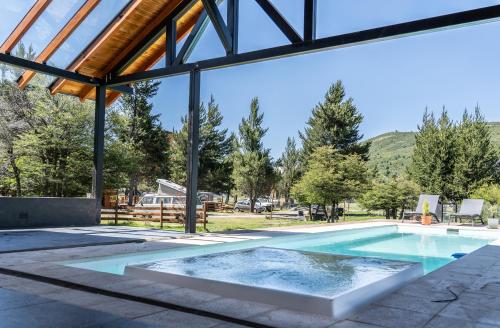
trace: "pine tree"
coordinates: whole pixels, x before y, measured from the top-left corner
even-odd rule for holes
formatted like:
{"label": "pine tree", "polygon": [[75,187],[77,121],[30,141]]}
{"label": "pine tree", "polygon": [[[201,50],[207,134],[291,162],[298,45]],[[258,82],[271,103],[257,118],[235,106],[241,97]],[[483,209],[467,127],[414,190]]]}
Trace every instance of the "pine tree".
{"label": "pine tree", "polygon": [[[229,193],[234,185],[231,177],[233,165],[231,155],[233,152],[233,136],[228,134],[228,129],[221,129],[223,117],[213,96],[212,95],[206,108],[202,103],[200,107],[200,126],[198,184],[198,189],[208,191]],[[186,181],[187,148],[188,142],[188,124],[187,117],[182,117],[182,129],[173,133],[172,144],[172,179],[176,182],[184,185]]]}
{"label": "pine tree", "polygon": [[140,164],[137,170],[130,172],[129,181],[129,187],[131,191],[137,190],[139,183],[144,183],[146,189],[155,187],[157,177],[168,178],[170,173],[169,170],[169,152],[168,133],[163,129],[158,115],[152,114],[153,109],[153,105],[150,100],[157,94],[160,83],[159,81],[146,81],[134,84],[134,93],[130,95],[124,95],[121,102],[122,110],[129,116],[129,122],[128,131],[120,136],[122,141],[126,143],[131,143],[135,149],[140,155]]}
{"label": "pine tree", "polygon": [[454,181],[456,197],[460,199],[467,198],[471,193],[482,185],[494,182],[496,172],[496,164],[499,159],[498,155],[492,143],[490,130],[483,117],[477,105],[473,114],[468,114],[467,110],[464,112],[457,136],[457,152],[455,160],[454,175]]}
{"label": "pine tree", "polygon": [[336,83],[332,84],[325,96],[324,101],[316,106],[313,110],[304,132],[298,132],[303,144],[304,155],[308,158],[314,152],[315,148],[322,146],[332,146],[340,151],[341,154],[359,154],[364,160],[368,160],[369,143],[359,143],[363,136],[359,132],[359,127],[363,119],[353,102],[352,98],[345,99],[346,96],[344,87],[341,81],[337,81]]}
{"label": "pine tree", "polygon": [[468,197],[477,188],[483,184],[493,182],[496,174],[496,167],[499,158],[497,153],[493,148],[489,129],[480,112],[479,108],[476,108],[475,113],[471,116],[466,111],[461,122],[457,124],[451,121],[444,108],[440,117],[437,122],[432,114],[425,112],[422,123],[416,136],[416,145],[408,171],[412,179],[418,183],[426,193],[439,194],[448,200],[456,202]]}
{"label": "pine tree", "polygon": [[453,172],[456,150],[456,144],[455,139],[456,129],[449,117],[444,107],[440,117],[437,121],[432,113],[430,113],[426,110],[424,114],[422,124],[418,128],[418,132],[415,138],[416,142],[415,148],[412,157],[412,161],[409,167],[409,173],[413,180],[417,182],[422,188],[427,193],[439,194],[448,199],[455,199],[453,185]]}
{"label": "pine tree", "polygon": [[254,98],[251,102],[249,117],[243,118],[239,128],[239,134],[237,142],[237,149],[234,155],[234,164],[233,177],[235,182],[235,186],[238,191],[250,199],[251,207],[253,213],[257,198],[261,196],[269,195],[275,178],[272,162],[270,155],[270,149],[265,148],[262,140],[268,129],[262,127],[264,115],[259,112],[259,105],[258,98]]}
{"label": "pine tree", "polygon": [[277,163],[277,167],[280,174],[280,179],[279,184],[280,190],[283,195],[285,199],[285,203],[289,204],[290,198],[290,194],[292,186],[296,183],[300,176],[301,163],[300,160],[300,152],[298,148],[297,150],[295,139],[288,137],[287,142],[285,149]]}

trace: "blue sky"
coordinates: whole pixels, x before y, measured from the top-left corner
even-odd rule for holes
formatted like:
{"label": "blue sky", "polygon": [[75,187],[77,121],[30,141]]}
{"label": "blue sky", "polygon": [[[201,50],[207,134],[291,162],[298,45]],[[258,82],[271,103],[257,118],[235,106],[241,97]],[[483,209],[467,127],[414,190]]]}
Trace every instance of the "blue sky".
{"label": "blue sky", "polygon": [[[205,102],[213,93],[225,118],[224,126],[235,131],[243,116],[247,114],[251,98],[258,95],[269,131],[264,141],[276,158],[280,155],[288,136],[297,137],[298,131],[303,129],[313,107],[321,100],[329,85],[339,79],[344,82],[346,90],[365,117],[360,131],[368,138],[385,132],[415,130],[425,108],[438,112],[445,105],[453,118],[459,119],[465,107],[470,109],[479,104],[488,121],[500,121],[500,41],[500,22],[481,25],[353,47],[212,71],[202,73],[202,97]],[[496,4],[500,1],[474,0],[319,0],[318,15],[318,37],[322,37],[437,15]],[[240,20],[240,51],[244,52],[287,43],[286,39],[252,0],[240,0],[242,16]],[[165,127],[169,129],[180,127],[180,117],[187,113],[188,93],[188,76],[181,76],[162,80],[160,92],[153,101]],[[120,8],[126,1],[102,0],[102,10],[96,10],[53,58],[54,65],[66,66],[78,52]],[[23,41],[41,50],[46,39],[50,39],[50,33],[40,36],[44,26],[60,27],[84,0],[53,0],[59,5],[64,2],[64,13],[56,10],[42,16],[40,26],[29,32]],[[192,56],[191,61],[223,55],[223,49],[210,25]],[[1,39],[15,26],[19,13],[25,12],[34,0],[7,2],[7,10],[0,12],[2,22]],[[291,22],[298,31],[302,30],[300,7],[303,1],[273,0],[275,4]]]}

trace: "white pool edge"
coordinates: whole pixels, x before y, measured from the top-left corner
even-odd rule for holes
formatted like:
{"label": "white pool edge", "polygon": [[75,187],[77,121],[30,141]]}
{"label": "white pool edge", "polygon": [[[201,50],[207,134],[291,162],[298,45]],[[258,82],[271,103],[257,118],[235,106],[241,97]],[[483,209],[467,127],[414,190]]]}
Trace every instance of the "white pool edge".
{"label": "white pool edge", "polygon": [[248,301],[270,304],[281,308],[326,316],[336,320],[341,320],[365,306],[383,297],[404,285],[424,275],[422,263],[413,263],[409,268],[361,287],[344,292],[333,297],[327,297],[246,285],[209,279],[162,272],[147,269],[137,266],[127,266],[124,274],[133,277],[177,286],[215,294],[225,297]]}

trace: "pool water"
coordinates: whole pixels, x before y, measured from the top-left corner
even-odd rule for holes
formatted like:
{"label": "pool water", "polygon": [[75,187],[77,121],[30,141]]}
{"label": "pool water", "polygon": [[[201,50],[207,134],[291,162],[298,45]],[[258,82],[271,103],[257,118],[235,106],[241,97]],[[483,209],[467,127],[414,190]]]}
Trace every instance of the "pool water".
{"label": "pool water", "polygon": [[127,267],[126,272],[137,271],[137,276],[143,277],[151,271],[197,278],[213,281],[220,281],[230,283],[311,295],[330,297],[377,282],[393,275],[409,269],[422,274],[422,270],[418,263],[389,260],[367,257],[356,257],[265,247],[254,248],[176,259],[162,260],[136,266]]}
{"label": "pool water", "polygon": [[430,272],[454,260],[451,254],[458,253],[469,253],[485,245],[492,240],[459,236],[455,235],[431,235],[410,233],[394,232],[388,234],[345,241],[336,242],[330,238],[321,238],[307,242],[299,242],[288,245],[288,249],[296,249],[315,252],[331,253],[354,256],[364,256],[395,260],[419,262],[423,263],[424,273]]}
{"label": "pool water", "polygon": [[344,255],[370,257],[392,260],[421,262],[425,273],[430,272],[454,260],[452,253],[469,253],[491,242],[493,238],[469,237],[458,235],[420,233],[411,233],[400,231],[396,225],[310,234],[300,234],[282,237],[269,238],[239,242],[210,245],[182,247],[178,249],[138,253],[90,259],[91,260],[66,262],[62,264],[75,267],[117,274],[123,274],[126,266],[142,264],[162,260],[183,258],[264,246],[295,250]]}

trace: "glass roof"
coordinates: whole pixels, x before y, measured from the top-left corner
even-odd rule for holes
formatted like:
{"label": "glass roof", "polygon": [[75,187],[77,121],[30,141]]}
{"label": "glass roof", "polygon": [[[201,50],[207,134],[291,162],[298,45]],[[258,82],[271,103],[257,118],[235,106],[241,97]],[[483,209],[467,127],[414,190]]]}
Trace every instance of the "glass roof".
{"label": "glass roof", "polygon": [[121,11],[130,0],[114,0],[112,1],[106,0],[99,3],[99,4],[89,15],[52,57],[50,61],[51,65],[59,67],[66,67],[91,43],[93,39],[99,35],[102,31]]}
{"label": "glass roof", "polygon": [[317,15],[317,37],[320,38],[347,33],[426,18],[469,10],[500,4],[500,0],[484,0],[468,1],[446,0],[372,0],[318,0]]}
{"label": "glass roof", "polygon": [[2,8],[0,11],[0,21],[2,22],[0,30],[0,44],[4,42],[17,25],[22,19],[33,5],[36,0],[12,1],[7,0],[2,3]]}
{"label": "glass roof", "polygon": [[15,48],[12,54],[16,54],[18,48],[21,43],[28,47],[31,46],[34,52],[38,55],[45,48],[54,37],[81,6],[85,0],[53,0],[47,8],[26,33]]}
{"label": "glass roof", "polygon": [[[103,0],[96,7],[52,56],[48,62],[50,65],[62,68],[66,68],[104,29],[121,11],[130,0]],[[84,4],[86,0],[53,0],[52,2],[26,33],[12,52],[14,56],[19,49],[22,43],[27,50],[30,46],[36,55],[40,53],[80,8]],[[2,28],[0,35],[4,41],[33,5],[35,0],[28,1],[14,1],[16,5],[7,5],[6,9],[0,12],[0,17],[7,24],[1,24],[8,27],[6,29]],[[49,86],[55,78],[46,75],[45,81]],[[15,73],[11,78],[16,79],[24,70],[16,70]]]}
{"label": "glass roof", "polygon": [[[317,38],[346,33],[466,10],[500,4],[500,0],[485,0],[467,1],[445,0],[438,1],[429,0],[318,0]],[[98,5],[50,59],[48,64],[65,69],[87,47],[131,0],[102,0]],[[240,6],[240,42],[239,51],[243,52],[289,44],[287,39],[254,1],[241,1]],[[83,4],[86,0],[53,0],[21,40],[26,48],[31,46],[35,54],[39,54]],[[2,25],[0,32],[0,44],[4,41],[37,0],[4,0],[0,14]],[[225,55],[211,22],[189,60],[191,62]],[[301,35],[303,28],[303,1],[270,0]],[[219,8],[225,17],[226,4],[223,0]],[[18,43],[13,53],[20,47]]]}

